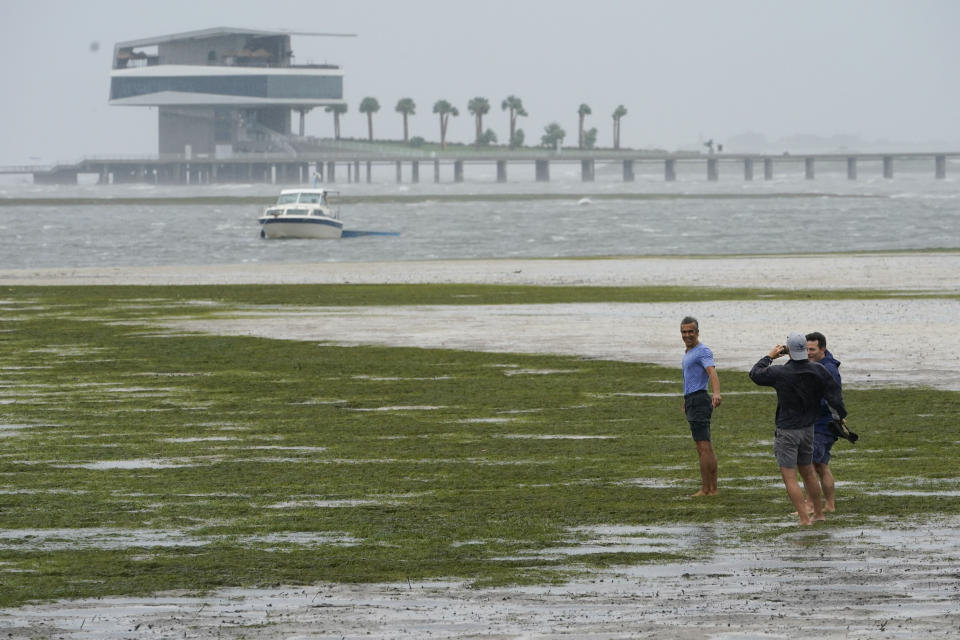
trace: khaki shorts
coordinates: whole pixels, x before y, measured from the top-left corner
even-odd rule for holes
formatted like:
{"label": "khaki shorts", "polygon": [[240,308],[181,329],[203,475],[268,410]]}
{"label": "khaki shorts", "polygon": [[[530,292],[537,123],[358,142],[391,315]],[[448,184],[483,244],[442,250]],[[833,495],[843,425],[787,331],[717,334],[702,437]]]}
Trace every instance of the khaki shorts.
{"label": "khaki shorts", "polygon": [[813,460],[814,426],[797,429],[776,429],[774,443],[774,453],[780,468],[793,468],[812,464]]}

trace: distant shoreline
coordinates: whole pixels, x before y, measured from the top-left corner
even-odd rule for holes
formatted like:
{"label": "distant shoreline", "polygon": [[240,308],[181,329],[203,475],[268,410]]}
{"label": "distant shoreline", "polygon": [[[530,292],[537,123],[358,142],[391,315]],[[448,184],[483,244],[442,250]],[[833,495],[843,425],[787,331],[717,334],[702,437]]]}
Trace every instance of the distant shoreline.
{"label": "distant shoreline", "polygon": [[[874,194],[846,194],[821,192],[741,193],[591,193],[574,193],[433,194],[345,195],[336,196],[336,201],[345,204],[370,203],[400,203],[411,204],[428,202],[515,201],[542,201],[559,200],[568,201],[572,198],[586,198],[592,200],[757,200],[777,198],[818,199],[826,198],[849,199],[871,198],[884,199],[889,196]],[[129,197],[28,197],[0,198],[0,206],[25,206],[102,205],[110,206],[143,204],[162,205],[270,205],[276,201],[275,195],[263,196],[258,195],[240,196],[217,195],[213,196]]]}

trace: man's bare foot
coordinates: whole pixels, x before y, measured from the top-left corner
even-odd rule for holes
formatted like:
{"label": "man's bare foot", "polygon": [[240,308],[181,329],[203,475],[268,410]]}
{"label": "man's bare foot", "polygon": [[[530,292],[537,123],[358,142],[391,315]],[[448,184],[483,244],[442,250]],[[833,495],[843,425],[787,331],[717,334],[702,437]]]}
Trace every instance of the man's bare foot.
{"label": "man's bare foot", "polygon": [[[815,512],[812,509],[807,512],[808,514],[808,516],[813,516]],[[791,516],[797,516],[800,514],[796,511],[790,513]]]}
{"label": "man's bare foot", "polygon": [[835,512],[835,510],[836,510],[834,505],[826,505],[822,508],[824,512]]}
{"label": "man's bare foot", "polygon": [[827,519],[823,516],[819,516],[821,517],[813,517],[811,518],[812,522],[816,523],[819,522],[825,522],[826,520]]}
{"label": "man's bare foot", "polygon": [[702,489],[689,497],[700,497],[718,495],[718,490],[714,490],[708,491]]}

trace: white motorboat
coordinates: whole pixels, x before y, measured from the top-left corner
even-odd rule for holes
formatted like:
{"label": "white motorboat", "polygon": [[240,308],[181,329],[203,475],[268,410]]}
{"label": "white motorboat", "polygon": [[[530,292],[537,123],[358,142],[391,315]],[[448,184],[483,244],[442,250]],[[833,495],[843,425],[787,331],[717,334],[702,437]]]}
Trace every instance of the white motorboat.
{"label": "white motorboat", "polygon": [[283,189],[275,204],[267,208],[258,220],[261,226],[261,238],[312,238],[335,239],[342,238],[343,224],[339,217],[339,211],[332,208],[327,198],[333,192],[323,189]]}

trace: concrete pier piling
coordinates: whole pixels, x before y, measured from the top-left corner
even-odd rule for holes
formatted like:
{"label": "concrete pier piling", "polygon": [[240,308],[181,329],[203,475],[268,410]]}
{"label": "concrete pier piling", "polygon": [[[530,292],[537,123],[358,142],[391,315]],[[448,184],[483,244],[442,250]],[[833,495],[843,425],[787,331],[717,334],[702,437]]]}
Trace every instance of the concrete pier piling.
{"label": "concrete pier piling", "polygon": [[581,162],[581,180],[584,182],[593,182],[595,178],[595,165],[593,159],[583,159]]}
{"label": "concrete pier piling", "polygon": [[536,181],[541,182],[548,182],[550,178],[549,161],[547,160],[535,160],[535,171]]}
{"label": "concrete pier piling", "polygon": [[665,179],[668,183],[676,180],[676,159],[666,159],[665,162],[664,169]]}
{"label": "concrete pier piling", "polygon": [[497,178],[497,183],[503,183],[507,182],[507,160],[499,160],[496,162]]}

